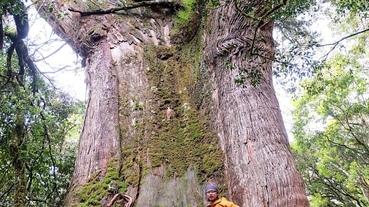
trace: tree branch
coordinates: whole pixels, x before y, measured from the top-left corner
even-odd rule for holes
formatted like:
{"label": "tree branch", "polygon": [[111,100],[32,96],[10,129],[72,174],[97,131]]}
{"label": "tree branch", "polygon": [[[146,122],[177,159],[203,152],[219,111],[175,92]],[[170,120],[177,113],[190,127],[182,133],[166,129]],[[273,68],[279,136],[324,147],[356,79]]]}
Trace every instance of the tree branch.
{"label": "tree branch", "polygon": [[317,47],[333,46],[326,54],[321,57],[325,58],[323,59],[326,60],[329,54],[336,48],[338,44],[345,40],[358,35],[369,31],[369,28],[362,30],[349,35],[342,38],[332,43],[324,44],[319,45],[318,43]]}
{"label": "tree branch", "polygon": [[183,6],[177,2],[175,2],[171,0],[154,0],[150,1],[147,1],[135,2],[129,5],[128,5],[121,7],[111,8],[106,10],[100,9],[99,10],[85,11],[77,10],[73,8],[69,8],[68,10],[72,12],[78,12],[81,16],[98,15],[110,14],[119,13],[122,11],[124,11],[141,7],[152,6],[163,6],[172,7],[176,10],[184,9],[183,8]]}
{"label": "tree branch", "polygon": [[235,0],[235,7],[236,9],[242,16],[247,17],[255,21],[258,21],[258,23],[255,29],[254,34],[251,45],[250,52],[250,56],[254,55],[254,50],[257,33],[260,28],[262,28],[270,22],[270,21],[265,22],[265,20],[278,10],[280,9],[287,4],[287,0],[281,0],[281,2],[279,2],[279,4],[273,7],[269,10],[265,11],[266,13],[260,17],[254,17],[243,11],[240,7],[237,2],[237,0]]}

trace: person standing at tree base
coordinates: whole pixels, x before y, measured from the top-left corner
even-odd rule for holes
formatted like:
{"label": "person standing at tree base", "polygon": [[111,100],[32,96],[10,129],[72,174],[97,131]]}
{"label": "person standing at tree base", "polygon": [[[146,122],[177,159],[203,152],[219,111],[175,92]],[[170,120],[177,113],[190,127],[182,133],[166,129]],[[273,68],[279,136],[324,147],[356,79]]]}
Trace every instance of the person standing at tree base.
{"label": "person standing at tree base", "polygon": [[206,197],[209,202],[210,203],[206,206],[209,207],[240,207],[232,202],[228,201],[225,197],[220,197],[219,199],[218,193],[218,189],[216,185],[210,184],[211,185],[207,185],[205,189]]}

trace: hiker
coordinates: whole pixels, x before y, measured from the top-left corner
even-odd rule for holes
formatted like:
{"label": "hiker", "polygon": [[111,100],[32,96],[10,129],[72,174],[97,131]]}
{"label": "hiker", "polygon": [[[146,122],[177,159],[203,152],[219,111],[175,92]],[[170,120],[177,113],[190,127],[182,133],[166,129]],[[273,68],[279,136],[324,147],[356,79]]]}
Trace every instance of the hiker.
{"label": "hiker", "polygon": [[224,197],[219,198],[218,195],[218,189],[216,185],[210,184],[211,185],[207,185],[205,189],[206,197],[209,202],[210,203],[206,206],[209,207],[239,207],[239,206],[229,201]]}

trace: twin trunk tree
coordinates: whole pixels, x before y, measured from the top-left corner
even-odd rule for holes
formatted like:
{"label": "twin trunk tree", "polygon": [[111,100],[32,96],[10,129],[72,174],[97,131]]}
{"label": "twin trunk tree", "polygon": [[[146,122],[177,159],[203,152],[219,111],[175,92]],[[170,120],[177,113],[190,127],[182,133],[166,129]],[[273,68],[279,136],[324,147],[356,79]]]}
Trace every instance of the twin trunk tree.
{"label": "twin trunk tree", "polygon": [[[269,12],[264,8],[273,8],[264,1],[238,2],[237,8],[253,7],[253,18],[235,8],[236,1],[221,1],[219,7],[207,8],[204,2],[194,2],[193,7],[186,8],[180,3],[156,1],[127,2],[119,7],[106,3],[87,1],[72,2],[59,0],[52,3],[37,3],[40,12],[59,35],[67,41],[84,59],[88,89],[88,104],[74,174],[65,206],[110,206],[132,202],[132,206],[146,207],[161,206],[205,206],[204,187],[208,182],[216,182],[228,198],[241,206],[308,206],[304,185],[291,154],[279,106],[272,83],[272,60],[274,49],[272,36],[273,22],[257,17]],[[189,16],[185,23],[179,24],[176,15],[179,9]]]}

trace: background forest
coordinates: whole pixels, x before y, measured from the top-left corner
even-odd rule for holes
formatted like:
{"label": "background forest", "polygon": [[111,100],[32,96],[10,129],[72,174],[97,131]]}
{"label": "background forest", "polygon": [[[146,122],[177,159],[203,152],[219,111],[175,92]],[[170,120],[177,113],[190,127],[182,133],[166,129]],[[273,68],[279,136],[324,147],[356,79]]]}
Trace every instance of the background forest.
{"label": "background forest", "polygon": [[[286,98],[291,97],[292,107],[291,112],[285,111],[285,118],[292,127],[289,139],[296,162],[305,182],[309,200],[311,206],[369,206],[369,98],[368,89],[369,79],[368,60],[369,4],[366,0],[346,1],[342,0],[320,1],[307,1],[291,0],[284,3],[282,7],[274,16],[276,25],[274,36],[277,49],[274,62],[274,82],[285,91],[279,97],[280,103],[286,103]],[[73,172],[78,140],[82,125],[85,107],[84,103],[59,90],[41,66],[45,65],[34,64],[36,51],[42,46],[34,44],[32,37],[27,37],[28,29],[32,29],[32,25],[28,25],[27,11],[32,5],[26,6],[20,1],[5,1],[0,1],[2,18],[0,65],[0,195],[0,206],[36,206],[61,206]],[[61,68],[54,68],[54,73],[63,73]],[[45,39],[45,44],[49,44],[49,40]],[[255,79],[257,85],[257,77],[250,77]]]}

